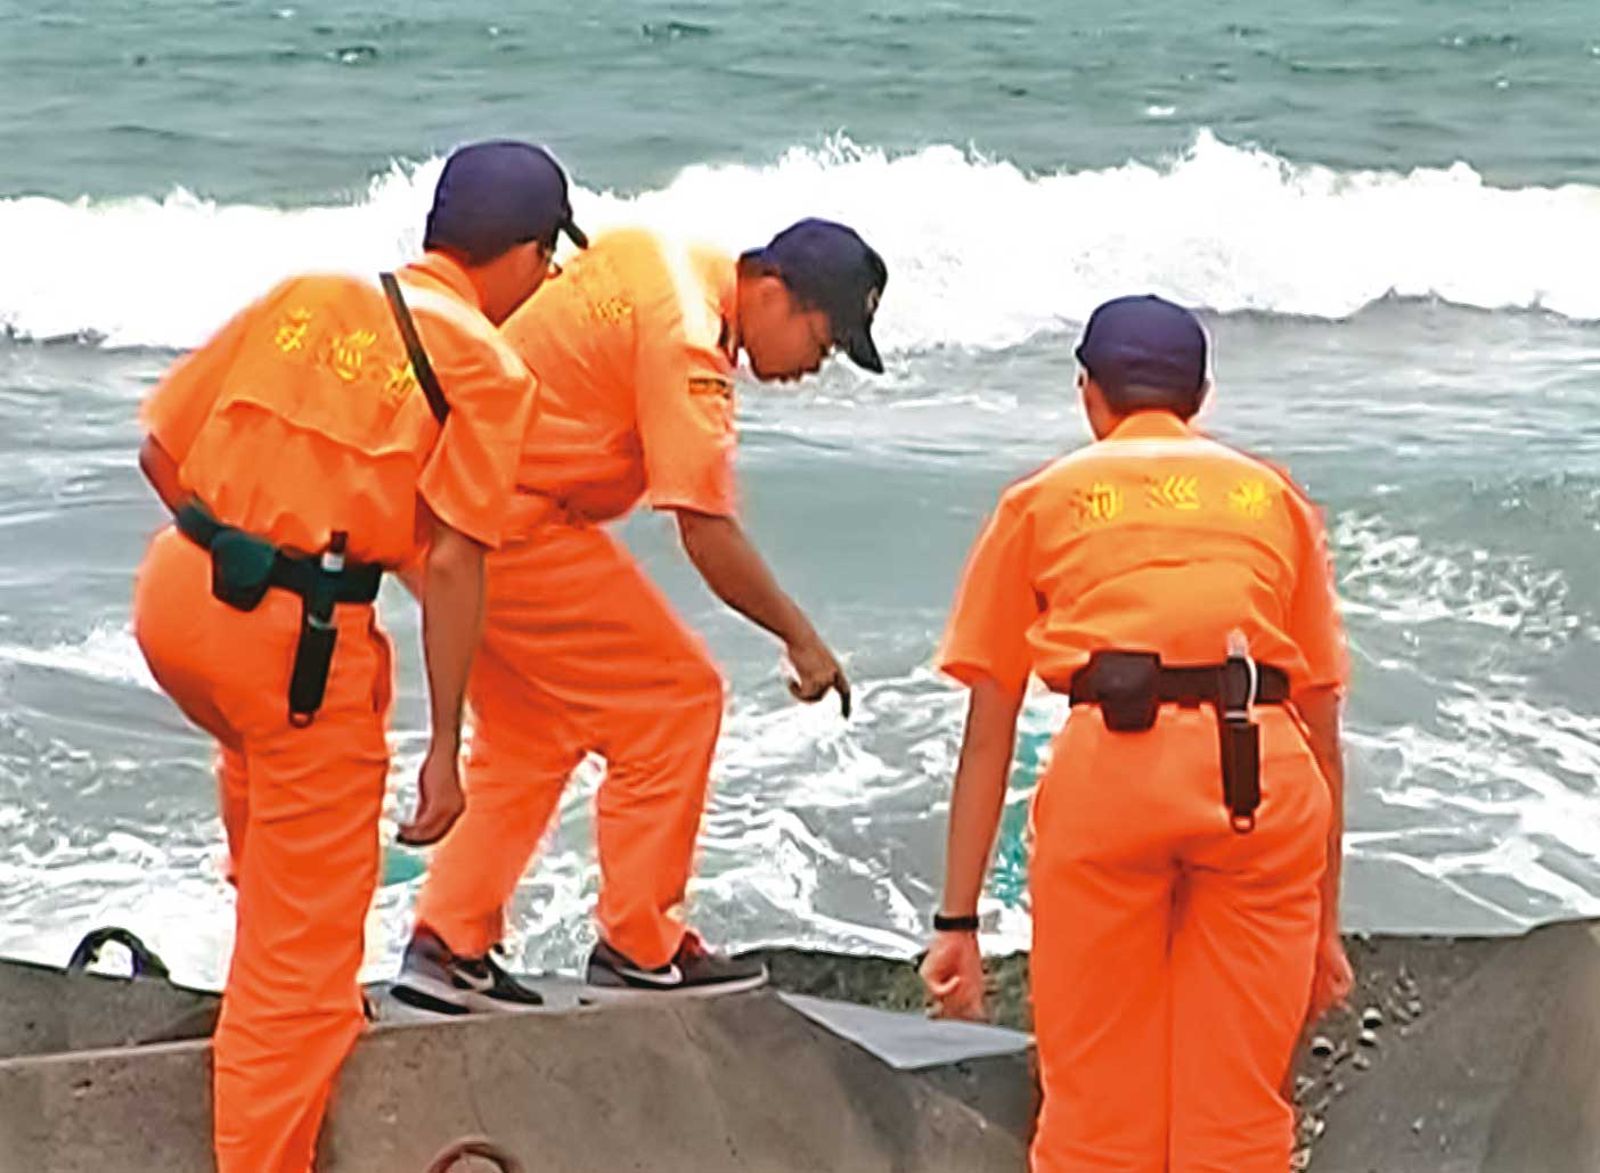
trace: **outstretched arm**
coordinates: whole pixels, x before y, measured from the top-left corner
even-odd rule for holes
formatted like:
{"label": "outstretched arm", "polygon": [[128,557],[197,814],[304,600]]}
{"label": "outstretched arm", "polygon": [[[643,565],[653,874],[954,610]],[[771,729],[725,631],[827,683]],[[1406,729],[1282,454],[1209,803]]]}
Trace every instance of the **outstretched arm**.
{"label": "outstretched arm", "polygon": [[1309,744],[1331,794],[1331,815],[1327,840],[1327,860],[1322,882],[1322,920],[1310,1015],[1313,1022],[1333,1006],[1345,1000],[1353,984],[1353,975],[1340,937],[1340,897],[1344,824],[1344,773],[1340,739],[1341,692],[1335,687],[1319,687],[1296,694],[1293,702],[1306,728]]}
{"label": "outstretched arm", "polygon": [[468,535],[437,521],[422,571],[423,640],[430,701],[431,741],[419,775],[419,800],[415,817],[399,830],[401,842],[422,846],[442,838],[465,808],[459,780],[460,733],[468,676],[482,631],[485,590],[485,548]]}
{"label": "outstretched arm", "polygon": [[850,685],[838,661],[796,603],[780,587],[763,559],[735,519],[677,508],[680,537],[688,557],[711,590],[731,608],[781,640],[798,678],[790,683],[791,692],[804,702],[816,702],[831,689],[839,693],[842,715],[849,717],[851,701]]}
{"label": "outstretched arm", "polygon": [[[950,917],[975,915],[1004,805],[1022,696],[985,676],[973,680],[964,736],[952,794],[942,912]],[[922,966],[922,976],[938,1016],[977,1019],[984,1016],[984,976],[975,933],[937,932]]]}

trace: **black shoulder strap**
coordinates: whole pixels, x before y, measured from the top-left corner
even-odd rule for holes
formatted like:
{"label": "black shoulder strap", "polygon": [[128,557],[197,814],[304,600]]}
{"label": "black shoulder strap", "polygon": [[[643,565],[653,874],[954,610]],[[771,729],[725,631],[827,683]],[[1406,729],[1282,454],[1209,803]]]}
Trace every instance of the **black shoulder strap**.
{"label": "black shoulder strap", "polygon": [[449,414],[450,406],[445,397],[418,335],[412,316],[402,295],[398,281],[392,272],[382,272],[380,279],[406,348],[413,371],[434,415],[442,426]]}

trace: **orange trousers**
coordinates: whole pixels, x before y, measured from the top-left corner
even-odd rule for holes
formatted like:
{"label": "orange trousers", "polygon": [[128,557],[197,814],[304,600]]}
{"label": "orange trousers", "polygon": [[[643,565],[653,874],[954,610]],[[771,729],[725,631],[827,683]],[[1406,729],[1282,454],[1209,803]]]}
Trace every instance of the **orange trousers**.
{"label": "orange trousers", "polygon": [[619,541],[602,528],[553,520],[530,526],[489,558],[487,622],[469,687],[474,726],[465,781],[467,810],[433,857],[416,915],[458,954],[479,956],[502,937],[504,910],[547,827],[569,775],[589,751],[602,755],[608,767],[597,798],[596,819],[601,878],[598,917],[605,940],[637,964],[651,968],[670,961],[685,933],[677,914],[690,873],[723,706],[722,680],[699,638],[687,629]]}
{"label": "orange trousers", "polygon": [[1309,1003],[1330,812],[1330,793],[1293,715],[1280,706],[1260,707],[1263,801],[1252,833],[1232,832],[1222,803],[1217,724],[1212,710],[1164,707],[1155,729],[1142,734],[1109,734],[1095,708],[1077,708],[1059,735],[1033,809],[1031,981],[1043,1101],[1031,1158],[1034,1173],[1287,1173],[1292,1150],[1293,1114],[1280,1092]]}
{"label": "orange trousers", "polygon": [[213,1047],[215,1146],[219,1173],[308,1173],[333,1080],[364,1023],[358,975],[363,953],[363,928],[379,869],[378,824],[389,758],[384,733],[391,690],[391,655],[371,606],[341,605],[335,609],[339,633],[324,705],[310,727],[294,729],[287,719],[287,687],[300,624],[300,599],[273,589],[254,612],[238,612],[211,597],[209,556],[170,528],[157,535],[138,574],[134,607],[136,635],[155,677],[185,713],[219,740],[219,793],[237,888],[236,938]]}

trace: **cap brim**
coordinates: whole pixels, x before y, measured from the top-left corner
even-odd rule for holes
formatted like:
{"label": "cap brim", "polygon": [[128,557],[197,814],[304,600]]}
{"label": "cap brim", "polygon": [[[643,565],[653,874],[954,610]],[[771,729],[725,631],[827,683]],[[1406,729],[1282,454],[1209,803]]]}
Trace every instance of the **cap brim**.
{"label": "cap brim", "polygon": [[884,367],[880,354],[871,336],[868,328],[862,328],[842,341],[842,348],[851,360],[859,367],[876,374],[883,373]]}
{"label": "cap brim", "polygon": [[570,217],[561,225],[561,230],[579,249],[587,249],[589,245],[589,238],[576,224]]}

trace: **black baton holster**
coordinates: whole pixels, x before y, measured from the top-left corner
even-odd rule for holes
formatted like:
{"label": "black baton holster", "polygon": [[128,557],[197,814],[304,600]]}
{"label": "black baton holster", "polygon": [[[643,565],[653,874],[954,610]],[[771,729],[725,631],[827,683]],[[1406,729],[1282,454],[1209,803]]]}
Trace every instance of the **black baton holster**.
{"label": "black baton holster", "polygon": [[1223,796],[1233,830],[1241,834],[1253,830],[1261,798],[1260,779],[1260,729],[1249,711],[1259,692],[1258,668],[1254,661],[1241,656],[1231,656],[1221,665],[1217,704]]}
{"label": "black baton holster", "polygon": [[302,597],[302,620],[289,687],[289,720],[296,728],[310,725],[323,702],[337,636],[334,611],[348,538],[345,531],[334,531],[309,590]]}

